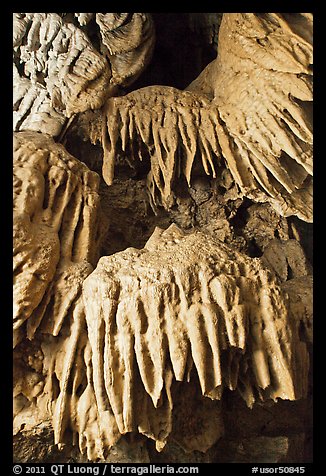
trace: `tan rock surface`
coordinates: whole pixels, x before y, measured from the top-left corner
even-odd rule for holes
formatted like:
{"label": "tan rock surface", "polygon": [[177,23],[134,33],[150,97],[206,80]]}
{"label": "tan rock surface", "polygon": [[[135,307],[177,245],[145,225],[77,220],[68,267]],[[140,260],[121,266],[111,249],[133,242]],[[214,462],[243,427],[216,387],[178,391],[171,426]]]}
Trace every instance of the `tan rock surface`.
{"label": "tan rock surface", "polygon": [[114,162],[117,154],[124,154],[130,160],[141,160],[145,152],[150,155],[151,169],[148,178],[153,205],[173,206],[173,184],[183,174],[190,185],[192,169],[196,163],[201,163],[206,174],[215,177],[218,165],[225,163],[242,194],[257,202],[269,201],[282,216],[295,215],[309,223],[312,219],[312,14],[272,14],[232,13],[224,14],[219,32],[218,56],[184,92],[171,87],[152,86],[137,90],[121,98],[112,98],[107,102],[102,140],[104,151],[103,175],[107,183],[111,185],[114,175]]}
{"label": "tan rock surface", "polygon": [[[55,143],[49,136],[33,132],[22,132],[14,134],[14,338],[14,386],[15,408],[14,431],[31,428],[52,416],[56,443],[61,443],[67,426],[72,426],[75,419],[76,408],[70,403],[86,377],[87,363],[87,336],[85,332],[84,307],[81,297],[81,287],[84,279],[92,270],[97,260],[99,237],[99,177],[67,152],[62,145]],[[31,346],[35,347],[35,358],[31,357]],[[21,357],[30,354],[29,360],[25,362]]]}
{"label": "tan rock surface", "polygon": [[[97,191],[99,183],[99,177],[80,162],[66,152],[63,146],[57,144],[47,136],[33,132],[15,133],[14,140],[14,301],[16,306],[14,316],[14,329],[18,329],[28,319],[28,334],[31,339],[43,315],[36,317],[35,311],[40,304],[44,315],[47,302],[42,301],[48,289],[52,287],[54,276],[58,268],[62,283],[68,280],[67,285],[70,289],[68,301],[73,301],[74,287],[69,281],[69,268],[76,266],[87,267],[87,262],[95,264],[97,257],[97,216],[99,204],[99,197]],[[56,311],[56,319],[60,321],[60,313]],[[32,321],[29,319],[34,311]]]}
{"label": "tan rock surface", "polygon": [[[55,13],[14,13],[13,20],[14,75],[14,104],[13,123],[15,131],[32,130],[58,136],[67,118],[87,110],[100,108],[106,99],[116,91],[116,84],[128,84],[135,80],[149,62],[154,44],[154,32],[151,15],[143,13],[124,14],[120,13],[96,13],[96,21],[99,27],[101,40],[101,52],[97,51],[86,31],[75,25],[69,17]],[[86,27],[94,14],[75,14],[80,25]]]}
{"label": "tan rock surface", "polygon": [[[111,76],[110,67],[103,57],[97,52],[85,34],[73,24],[64,22],[57,13],[32,13],[22,14],[14,14],[14,58],[24,65],[23,74],[14,89],[14,130],[34,130],[57,135],[57,131],[62,121],[62,115],[68,117],[75,113],[100,107],[108,95],[108,88]],[[34,93],[35,88],[38,91],[44,91],[43,97]],[[57,127],[49,127],[53,122]]]}
{"label": "tan rock surface", "polygon": [[297,323],[300,334],[300,338],[304,341],[311,343],[313,342],[313,282],[312,267],[306,257],[303,249],[298,241],[293,239],[285,241],[279,240],[272,240],[265,249],[261,259],[264,264],[276,274],[282,283],[281,288],[288,294],[289,298],[290,311],[292,315]]}
{"label": "tan rock surface", "polygon": [[[153,51],[154,25],[150,14],[139,13],[14,14],[14,130],[14,153],[14,441],[16,462],[221,462],[290,462],[307,451],[311,434],[311,371],[309,361],[312,339],[312,272],[310,264],[311,227],[312,215],[312,14],[224,14],[217,42],[217,34],[222,14],[168,14],[155,24],[161,29],[165,20],[184,21],[197,36],[191,36],[191,44],[208,42],[219,55],[184,91],[165,86],[149,86],[109,100],[99,109],[110,95],[122,95],[148,64]],[[104,150],[103,175],[109,187],[91,169],[101,172],[102,158],[100,139]],[[173,39],[164,31],[165,44],[173,44]],[[200,59],[200,47],[194,55],[194,63]]]}
{"label": "tan rock surface", "polygon": [[100,259],[96,269],[84,282],[83,292],[92,358],[94,389],[103,433],[107,427],[104,417],[112,411],[121,434],[137,430],[156,441],[157,449],[162,449],[171,430],[171,416],[173,405],[171,394],[172,377],[180,381],[189,379],[192,367],[196,369],[202,394],[213,399],[221,399],[224,388],[238,389],[250,408],[258,396],[262,399],[295,399],[304,397],[307,390],[305,386],[308,363],[308,356],[305,344],[300,342],[296,326],[289,313],[286,297],[269,271],[261,266],[260,260],[247,258],[229,247],[198,232],[186,235],[173,224],[167,231],[156,229],[143,250],[130,249]]}

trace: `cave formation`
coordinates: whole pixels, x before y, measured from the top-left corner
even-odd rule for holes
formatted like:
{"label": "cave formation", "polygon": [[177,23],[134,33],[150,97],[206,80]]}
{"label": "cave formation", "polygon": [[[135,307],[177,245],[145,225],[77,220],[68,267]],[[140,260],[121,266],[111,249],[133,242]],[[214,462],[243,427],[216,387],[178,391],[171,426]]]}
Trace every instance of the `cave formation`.
{"label": "cave formation", "polygon": [[13,43],[14,87],[13,105],[14,149],[14,461],[18,462],[75,462],[100,461],[138,463],[253,462],[312,462],[312,24],[312,15],[304,13],[152,13],[20,13],[14,15]]}

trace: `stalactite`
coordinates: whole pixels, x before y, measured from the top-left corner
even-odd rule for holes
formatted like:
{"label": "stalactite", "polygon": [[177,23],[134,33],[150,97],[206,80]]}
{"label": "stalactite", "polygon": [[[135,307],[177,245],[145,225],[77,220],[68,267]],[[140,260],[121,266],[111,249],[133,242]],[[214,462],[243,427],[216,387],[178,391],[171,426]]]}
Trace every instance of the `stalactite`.
{"label": "stalactite", "polygon": [[[218,56],[185,91],[163,86],[152,86],[137,90],[123,97],[109,99],[105,109],[102,139],[104,151],[103,174],[108,185],[113,181],[115,156],[120,153],[130,156],[131,145],[139,141],[138,154],[143,147],[150,153],[151,169],[148,180],[151,203],[169,208],[174,204],[174,186],[180,171],[190,186],[192,169],[200,161],[204,171],[209,176],[216,177],[216,165],[225,164],[242,194],[255,201],[268,202],[283,216],[295,215],[308,222],[312,221],[312,117],[311,113],[312,93],[312,38],[300,29],[292,17],[285,18],[280,14],[268,14],[262,19],[259,14],[224,14],[220,29]],[[308,14],[302,17],[303,24],[311,25],[311,18]],[[133,160],[138,161],[137,154],[133,153]],[[252,35],[245,34],[248,30],[252,31]],[[209,89],[214,95],[206,94]]]}
{"label": "stalactite", "polygon": [[190,186],[192,169],[197,152],[201,155],[203,168],[207,175],[215,175],[220,156],[220,148],[214,128],[212,115],[208,107],[208,101],[203,97],[199,97],[187,92],[181,92],[173,88],[153,86],[135,91],[124,97],[114,98],[107,102],[103,126],[102,141],[104,150],[103,169],[103,176],[108,184],[112,183],[114,176],[114,163],[116,155],[121,151],[132,151],[135,137],[139,138],[141,145],[137,150],[137,156],[128,159],[138,160],[138,150],[141,152],[141,147],[145,147],[150,152],[152,186],[153,192],[151,197],[154,203],[168,206],[173,203],[173,184],[176,178],[182,173]]}
{"label": "stalactite", "polygon": [[15,412],[14,427],[17,431],[31,412],[35,421],[52,418],[56,443],[62,443],[67,428],[80,428],[84,417],[76,415],[79,398],[76,394],[80,381],[87,381],[87,365],[77,367],[88,344],[83,301],[81,296],[82,282],[92,271],[97,259],[99,236],[99,177],[67,152],[62,145],[57,144],[48,136],[33,132],[21,132],[14,135],[14,342],[14,357],[28,341],[39,343],[42,358],[41,371],[33,374],[33,379],[39,379],[41,384],[31,397],[32,388],[27,384],[22,391],[21,375],[15,370],[14,393],[16,401],[26,398],[29,402]]}
{"label": "stalactite", "polygon": [[[105,460],[111,447],[125,434],[140,434],[155,441],[157,451],[162,451],[171,438],[187,451],[208,451],[224,433],[221,401],[226,390],[239,393],[250,409],[258,402],[302,399],[307,397],[309,361],[307,346],[312,340],[311,277],[308,265],[292,264],[291,259],[275,259],[281,243],[282,253],[295,247],[292,239],[266,248],[262,259],[250,258],[200,230],[185,233],[173,224],[165,232],[158,227],[142,249],[131,248],[99,259],[100,234],[99,177],[49,136],[58,136],[68,117],[85,110],[85,131],[88,117],[92,122],[89,135],[93,144],[101,137],[104,152],[103,177],[110,186],[113,182],[117,156],[133,166],[149,157],[151,167],[147,179],[151,206],[169,209],[174,205],[176,181],[183,177],[190,188],[196,175],[216,178],[224,167],[242,195],[259,202],[269,201],[282,216],[296,215],[301,219],[312,222],[312,127],[311,123],[312,77],[311,14],[224,14],[219,37],[219,55],[184,92],[171,87],[152,86],[106,101],[102,112],[96,111],[121,85],[129,85],[145,67],[153,51],[154,29],[149,14],[110,13],[84,14],[31,14],[14,14],[14,64],[14,100],[14,129],[21,132],[14,133],[14,431],[28,430],[49,419],[52,423],[55,445],[75,444],[90,461]],[[199,436],[185,428],[183,434],[174,434],[173,419],[182,399],[176,395],[187,385],[206,403],[205,434]],[[95,22],[99,28],[101,55],[83,32]]]}
{"label": "stalactite", "polygon": [[289,312],[287,299],[272,274],[262,266],[259,259],[250,259],[200,232],[185,234],[173,224],[167,231],[157,229],[143,250],[131,248],[111,256],[101,258],[95,271],[87,277],[83,285],[83,293],[89,340],[92,350],[93,381],[97,407],[115,418],[118,430],[121,434],[136,431],[156,440],[158,450],[162,449],[170,432],[173,407],[170,388],[174,381],[190,380],[192,368],[197,373],[202,394],[212,399],[222,399],[223,389],[238,390],[251,408],[256,400],[303,398],[307,390],[302,384],[308,364],[308,354],[304,343],[299,341],[298,328]]}

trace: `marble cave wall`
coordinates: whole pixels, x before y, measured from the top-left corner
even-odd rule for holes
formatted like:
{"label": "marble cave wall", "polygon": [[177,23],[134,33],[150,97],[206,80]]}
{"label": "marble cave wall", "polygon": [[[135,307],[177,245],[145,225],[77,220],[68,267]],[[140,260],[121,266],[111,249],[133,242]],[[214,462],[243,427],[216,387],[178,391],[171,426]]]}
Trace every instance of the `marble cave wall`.
{"label": "marble cave wall", "polygon": [[236,462],[305,463],[312,461],[312,32],[312,14],[173,13],[117,14],[28,13],[14,15],[14,456],[16,462],[85,462],[232,463]]}

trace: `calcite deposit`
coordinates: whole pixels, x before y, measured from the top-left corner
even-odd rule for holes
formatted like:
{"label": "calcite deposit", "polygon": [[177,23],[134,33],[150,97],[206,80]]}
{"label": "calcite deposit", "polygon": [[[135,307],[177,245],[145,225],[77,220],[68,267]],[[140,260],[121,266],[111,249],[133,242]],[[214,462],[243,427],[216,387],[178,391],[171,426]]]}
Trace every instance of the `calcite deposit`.
{"label": "calcite deposit", "polygon": [[[173,224],[167,231],[157,229],[143,250],[131,249],[100,259],[96,269],[83,281],[83,299],[74,310],[68,336],[43,342],[42,349],[44,356],[43,368],[48,374],[54,372],[59,383],[60,392],[54,405],[53,422],[57,443],[63,443],[67,420],[78,435],[81,453],[87,450],[88,459],[104,458],[107,450],[117,442],[124,433],[139,432],[156,441],[157,450],[163,448],[172,429],[173,402],[172,389],[175,381],[189,381],[197,374],[202,394],[214,400],[222,398],[224,388],[239,391],[250,408],[257,398],[264,400],[281,398],[291,400],[305,397],[307,392],[308,353],[305,344],[299,340],[298,325],[290,313],[286,294],[282,292],[276,277],[256,259],[247,258],[220,242],[197,232],[185,234]],[[216,440],[224,433],[217,421]],[[53,396],[53,383],[48,383],[47,391]],[[52,329],[51,335],[57,336],[59,332]],[[45,398],[41,393],[40,401]]]}
{"label": "calcite deposit", "polygon": [[[14,330],[14,391],[15,403],[14,433],[21,428],[35,425],[52,416],[58,443],[69,419],[70,409],[69,401],[71,397],[68,387],[73,382],[73,393],[77,388],[86,370],[82,364],[78,370],[78,360],[84,351],[83,336],[85,332],[84,307],[81,295],[82,284],[98,259],[98,246],[101,230],[99,220],[99,177],[67,152],[63,146],[54,142],[49,136],[34,132],[22,132],[14,134],[14,254],[13,258],[14,272],[13,296],[14,302],[13,326]],[[29,341],[34,342],[33,358],[27,359],[26,349]]]}
{"label": "calcite deposit", "polygon": [[[116,90],[116,86],[129,83],[136,79],[147,64],[152,53],[154,33],[151,18],[146,14],[97,13],[96,18],[100,31],[101,51],[97,51],[86,32],[77,27],[69,17],[55,13],[14,13],[13,34],[14,62],[14,131],[31,130],[47,133],[53,136],[58,136],[67,119],[76,114],[87,110],[100,108],[108,97]],[[95,14],[84,14],[75,14],[80,25],[86,25]]]}
{"label": "calcite deposit", "polygon": [[[158,449],[165,443],[170,431],[173,402],[170,395],[173,376],[176,381],[189,380],[192,368],[196,369],[202,394],[212,399],[221,399],[225,387],[231,390],[238,389],[248,405],[252,407],[258,395],[262,400],[279,398],[292,400],[304,397],[306,393],[305,383],[308,364],[306,345],[299,341],[298,329],[289,313],[286,299],[272,274],[262,266],[260,260],[247,258],[221,243],[196,232],[186,235],[173,225],[167,231],[156,230],[143,250],[131,249],[100,259],[97,268],[84,282],[83,293],[93,361],[93,381],[103,434],[108,425],[103,416],[112,410],[121,434],[137,430],[156,440]],[[159,414],[157,425],[154,425],[156,408]],[[162,420],[162,407],[166,416]]]}
{"label": "calcite deposit", "polygon": [[[14,93],[13,98],[13,192],[13,265],[14,459],[18,462],[242,462],[310,462],[312,386],[311,372],[312,326],[312,142],[312,13],[196,13],[174,14],[124,13],[14,13],[13,38]],[[170,81],[164,81],[164,58],[179,66]],[[182,70],[186,48],[193,61]],[[183,50],[177,32],[182,30]]]}
{"label": "calcite deposit", "polygon": [[54,136],[58,135],[65,117],[69,117],[74,113],[101,106],[107,96],[111,72],[109,65],[96,51],[87,37],[81,30],[70,23],[66,23],[55,13],[28,14],[14,14],[13,44],[14,48],[14,58],[24,65],[22,76],[15,65],[14,100],[14,129],[18,131],[26,129],[49,133]]}
{"label": "calcite deposit", "polygon": [[191,175],[194,165],[200,161],[206,174],[216,178],[218,165],[225,163],[242,194],[258,202],[270,202],[282,216],[296,215],[303,220],[312,221],[312,26],[312,14],[224,14],[219,33],[218,56],[184,91],[173,88],[153,86],[137,90],[122,98],[113,98],[108,101],[105,110],[104,130],[102,140],[104,151],[103,175],[107,183],[112,184],[115,158],[119,154],[124,154],[130,160],[141,160],[144,154],[150,155],[151,169],[148,178],[148,187],[154,205],[159,204],[169,208],[174,204],[173,184],[182,174],[191,184]]}
{"label": "calcite deposit", "polygon": [[[72,276],[74,267],[89,268],[97,262],[97,241],[100,227],[98,221],[99,197],[98,192],[99,178],[96,173],[92,172],[83,164],[67,153],[63,146],[57,144],[50,138],[38,133],[25,132],[14,134],[14,304],[14,330],[19,330],[25,323],[28,337],[32,338],[40,322],[50,300],[51,293],[56,280],[55,275],[66,285],[66,291],[56,289],[62,296],[62,303],[56,292],[53,299],[58,298],[57,309],[53,316],[56,322],[53,326],[57,334],[67,311],[75,296]],[[82,269],[76,269],[76,279],[82,281]],[[60,306],[63,313],[59,312]]]}

